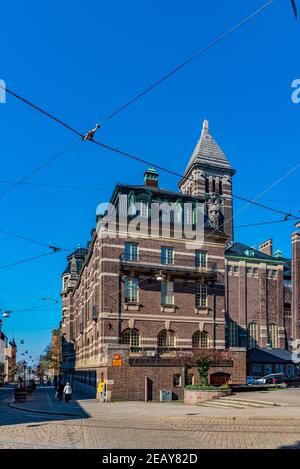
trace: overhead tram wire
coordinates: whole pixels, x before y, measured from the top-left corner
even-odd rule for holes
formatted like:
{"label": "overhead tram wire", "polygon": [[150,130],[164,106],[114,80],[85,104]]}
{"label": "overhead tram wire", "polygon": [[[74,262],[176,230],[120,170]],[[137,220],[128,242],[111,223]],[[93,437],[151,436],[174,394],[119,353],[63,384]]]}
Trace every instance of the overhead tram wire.
{"label": "overhead tram wire", "polygon": [[199,50],[189,58],[156,81],[123,105],[116,109],[102,120],[102,124],[113,118],[139,99],[144,96],[163,82],[182,69],[193,61],[197,59],[200,55],[204,53],[220,42],[244,24],[255,17],[264,10],[276,1],[274,0],[270,0],[265,4],[251,14],[246,17],[234,26],[219,36],[203,48]]}
{"label": "overhead tram wire", "polygon": [[[173,170],[171,170],[162,166],[134,155],[98,141],[94,139],[90,139],[89,141],[105,149],[127,157],[139,162],[143,164],[149,165],[160,170],[183,179],[183,175]],[[61,152],[54,157],[26,176],[12,186],[1,193],[0,192],[0,197],[15,187],[20,184],[38,171],[75,145],[83,141],[85,135],[77,131],[71,127],[67,124],[63,125],[70,130],[81,136],[81,140],[73,143],[73,144],[62,152]],[[255,205],[260,206],[271,211],[287,216],[292,216],[296,219],[300,218],[286,212],[280,211],[276,209],[258,203],[252,200],[233,195],[233,197],[241,199]],[[34,104],[27,100],[26,100],[15,93],[13,93],[17,98],[29,104],[34,108],[40,111],[47,116],[49,115],[50,117],[59,123],[61,123],[60,119],[58,119]]]}
{"label": "overhead tram wire", "polygon": [[14,183],[9,187],[0,193],[0,198],[7,194],[7,193],[11,191],[35,174],[45,167],[47,166],[77,145],[83,141],[81,140],[77,140],[79,141],[74,142],[63,150],[56,154],[52,157],[23,177],[19,180]]}
{"label": "overhead tram wire", "polygon": [[44,257],[63,252],[69,252],[72,250],[68,249],[64,249],[59,251],[54,251],[45,253],[18,261],[8,264],[1,266],[0,265],[0,270],[1,270],[17,265],[24,263],[30,262],[30,261],[38,259]]}
{"label": "overhead tram wire", "polygon": [[250,224],[240,225],[233,227],[236,229],[248,227],[263,225],[279,223],[288,222],[296,221],[293,219],[280,219],[282,220],[278,220],[263,222],[254,223]]}
{"label": "overhead tram wire", "polygon": [[[155,168],[180,178],[181,180],[185,176],[177,172],[156,164],[148,161],[136,156],[123,151],[105,144],[96,140],[91,140],[91,142],[100,146],[108,150],[130,158],[143,164],[149,165]],[[232,197],[242,200],[260,207],[274,212],[279,213],[285,216],[291,216],[296,219],[300,218],[288,212],[281,211],[263,204],[258,203],[254,200],[252,200],[232,194]],[[191,178],[186,178],[186,179],[196,183],[198,182]]]}

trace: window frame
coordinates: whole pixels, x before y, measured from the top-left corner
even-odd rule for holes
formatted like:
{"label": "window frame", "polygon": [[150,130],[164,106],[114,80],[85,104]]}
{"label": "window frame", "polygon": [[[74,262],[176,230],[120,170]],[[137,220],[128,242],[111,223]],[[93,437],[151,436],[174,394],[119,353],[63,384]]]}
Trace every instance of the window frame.
{"label": "window frame", "polygon": [[161,264],[164,265],[174,265],[174,247],[166,246],[161,246]]}
{"label": "window frame", "polygon": [[196,283],[196,287],[195,302],[196,308],[207,307],[208,305],[208,288],[206,283],[202,283],[198,282]]}
{"label": "window frame", "polygon": [[134,277],[133,278],[127,277],[125,279],[125,303],[138,303],[139,301],[139,283],[138,278]]}
{"label": "window frame", "polygon": [[169,305],[174,305],[174,282],[170,281],[165,281],[161,282],[161,304],[162,306]]}
{"label": "window frame", "polygon": [[126,241],[124,245],[124,256],[126,261],[130,261],[137,262],[139,261],[139,243],[128,241]]}

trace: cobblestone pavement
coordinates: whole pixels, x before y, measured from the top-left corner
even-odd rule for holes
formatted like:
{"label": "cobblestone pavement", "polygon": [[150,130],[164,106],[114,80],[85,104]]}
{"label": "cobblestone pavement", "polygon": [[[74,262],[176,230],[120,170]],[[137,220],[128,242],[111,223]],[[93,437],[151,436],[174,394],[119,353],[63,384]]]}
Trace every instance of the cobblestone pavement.
{"label": "cobblestone pavement", "polygon": [[284,412],[293,408],[281,408],[282,415],[272,416],[267,408],[268,414],[243,417],[239,415],[235,417],[229,411],[226,416],[218,415],[219,410],[211,409],[204,414],[202,408],[193,408],[196,415],[192,415],[190,407],[177,404],[118,403],[112,404],[102,404],[87,400],[82,400],[85,413],[89,409],[90,417],[81,418],[53,415],[36,414],[10,408],[7,403],[12,399],[11,391],[0,390],[0,448],[146,448],[165,449],[170,448],[179,449],[190,448],[263,448],[300,447],[300,418],[285,417]]}

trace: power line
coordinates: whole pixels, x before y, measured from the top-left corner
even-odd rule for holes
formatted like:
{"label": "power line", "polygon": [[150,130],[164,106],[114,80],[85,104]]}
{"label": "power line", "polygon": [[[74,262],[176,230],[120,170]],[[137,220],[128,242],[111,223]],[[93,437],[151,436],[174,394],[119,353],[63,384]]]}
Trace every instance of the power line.
{"label": "power line", "polygon": [[264,5],[242,20],[237,24],[215,39],[206,46],[198,51],[196,53],[179,65],[141,92],[131,99],[126,103],[115,110],[103,119],[102,122],[103,123],[111,119],[142,97],[183,68],[190,63],[198,58],[202,54],[207,51],[215,45],[220,42],[244,24],[256,16],[265,9],[272,4],[276,0],[271,0]]}
{"label": "power line", "polygon": [[241,225],[237,226],[235,226],[235,229],[247,227],[263,225],[270,224],[286,222],[290,222],[295,220],[287,219],[280,220],[270,221],[266,222],[262,222],[250,224]]}
{"label": "power line", "polygon": [[46,298],[44,297],[37,296],[30,294],[26,293],[11,289],[3,288],[5,287],[0,287],[0,290],[5,291],[12,293],[17,294],[28,297],[36,299],[44,300]]}
{"label": "power line", "polygon": [[64,252],[69,251],[71,250],[63,249],[65,250],[55,251],[45,253],[35,256],[18,261],[17,261],[13,263],[0,266],[0,270],[7,268],[24,263],[29,262],[33,260],[51,255],[55,254],[59,252]]}
{"label": "power line", "polygon": [[[91,140],[91,142],[104,148],[108,150],[119,154],[127,157],[144,164],[149,165],[160,170],[176,176],[181,179],[185,176],[175,171],[171,170],[167,168],[148,161],[136,156],[105,144],[96,140]],[[287,212],[280,211],[271,207],[264,205],[252,200],[232,194],[232,197],[242,200],[252,204],[286,216],[291,216],[296,219],[300,218]],[[187,178],[187,180],[190,180],[197,184],[197,182],[190,178]]]}
{"label": "power line", "polygon": [[[176,176],[180,178],[184,177],[183,175],[177,172],[156,164],[152,162],[137,156],[98,141],[91,138],[89,141],[107,150],[114,152],[132,159],[139,162],[143,164],[149,165],[160,170]],[[4,191],[5,192],[0,193],[0,197],[18,185],[45,166],[60,156],[66,151],[70,149],[75,145],[81,142],[82,140],[73,143],[63,151],[56,155],[38,168],[26,176],[9,188]],[[253,204],[275,212],[280,213],[286,216],[292,216],[291,214],[286,212],[282,212],[267,206],[263,205],[251,200],[234,195],[235,198],[239,198]],[[40,108],[34,105],[27,100],[21,99],[28,103],[30,103],[35,109],[40,110]],[[19,98],[21,98],[19,95],[13,94]],[[42,114],[48,115],[47,111]],[[57,118],[53,118],[59,122],[60,122]],[[66,127],[70,127],[67,124]],[[298,218],[295,215],[294,218]],[[76,131],[77,135],[79,133]]]}
{"label": "power line", "polygon": [[[50,247],[50,245],[46,243],[38,241],[28,237],[11,232],[6,230],[0,229],[0,233],[3,233],[16,238],[25,240],[35,244],[43,246]],[[59,250],[61,249],[57,248],[55,249]]]}
{"label": "power line", "polygon": [[73,143],[60,152],[56,154],[48,160],[41,165],[36,168],[16,182],[11,185],[11,186],[0,193],[0,198],[15,188],[29,178],[48,165],[60,157],[65,153],[70,150],[76,145],[82,142],[80,141],[82,140],[74,142]]}
{"label": "power line", "polygon": [[83,134],[82,134],[72,127],[60,119],[51,114],[40,107],[34,104],[30,101],[19,95],[5,86],[6,87],[0,85],[0,87],[4,89],[5,91],[21,101],[32,107],[38,111],[42,113],[48,117],[53,120],[70,130],[76,134],[81,137],[83,137]]}

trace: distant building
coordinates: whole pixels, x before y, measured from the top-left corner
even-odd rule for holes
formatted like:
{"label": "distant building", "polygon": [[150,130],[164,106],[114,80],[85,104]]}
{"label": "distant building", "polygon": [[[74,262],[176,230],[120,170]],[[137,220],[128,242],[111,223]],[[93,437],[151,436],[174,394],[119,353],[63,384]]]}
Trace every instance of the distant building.
{"label": "distant building", "polygon": [[7,345],[5,349],[5,382],[10,383],[14,382],[15,381],[16,361],[17,348],[14,339],[11,341],[7,342]]}

